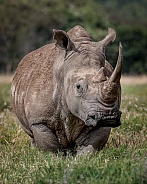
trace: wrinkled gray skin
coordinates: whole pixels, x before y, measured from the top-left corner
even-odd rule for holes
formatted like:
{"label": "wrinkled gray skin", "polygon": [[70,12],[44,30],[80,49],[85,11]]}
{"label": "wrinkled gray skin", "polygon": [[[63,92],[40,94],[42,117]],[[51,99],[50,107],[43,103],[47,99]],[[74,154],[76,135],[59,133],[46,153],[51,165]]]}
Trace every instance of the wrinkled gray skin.
{"label": "wrinkled gray skin", "polygon": [[50,151],[54,152],[72,150],[76,148],[78,154],[93,152],[102,149],[106,143],[110,133],[111,127],[115,127],[120,125],[120,118],[121,114],[119,110],[120,104],[120,98],[121,94],[120,89],[120,82],[122,62],[122,47],[120,43],[118,61],[114,71],[112,67],[105,59],[105,50],[107,46],[115,40],[116,34],[114,30],[109,28],[107,36],[100,42],[94,42],[89,34],[80,26],[76,26],[67,33],[61,30],[54,30],[54,37],[56,43],[46,45],[26,55],[19,64],[17,68],[12,82],[11,93],[13,109],[17,116],[23,129],[31,138],[33,144],[46,151]]}

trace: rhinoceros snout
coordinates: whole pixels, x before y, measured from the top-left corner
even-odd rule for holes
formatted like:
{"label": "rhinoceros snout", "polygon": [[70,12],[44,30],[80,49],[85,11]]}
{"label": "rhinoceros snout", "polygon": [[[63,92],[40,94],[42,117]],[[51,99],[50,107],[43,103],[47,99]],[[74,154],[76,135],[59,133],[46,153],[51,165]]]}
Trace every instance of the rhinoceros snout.
{"label": "rhinoceros snout", "polygon": [[96,126],[98,122],[98,114],[96,112],[92,112],[88,114],[87,117],[85,124],[88,126]]}

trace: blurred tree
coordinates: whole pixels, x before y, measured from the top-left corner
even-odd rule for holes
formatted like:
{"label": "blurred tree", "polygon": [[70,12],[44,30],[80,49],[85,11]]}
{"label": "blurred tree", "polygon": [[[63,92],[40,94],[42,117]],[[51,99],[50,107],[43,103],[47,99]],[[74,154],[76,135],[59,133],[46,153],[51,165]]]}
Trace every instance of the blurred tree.
{"label": "blurred tree", "polygon": [[34,0],[31,1],[27,0],[0,0],[0,72],[10,73],[14,71],[18,63],[23,56],[29,52],[43,45],[52,41],[52,28],[61,29],[67,31],[74,26],[78,24],[82,26],[98,41],[102,39],[107,33],[107,27],[111,27],[117,30],[118,36],[116,42],[108,49],[107,54],[113,65],[116,61],[118,49],[118,42],[122,41],[124,48],[124,73],[147,73],[146,59],[147,37],[146,31],[147,23],[147,19],[145,18],[147,15],[146,10],[147,4],[146,0],[140,0],[139,2],[136,0],[119,0],[121,1],[114,0],[110,1],[106,0],[76,0],[72,1],[64,0],[40,0],[42,1]]}
{"label": "blurred tree", "polygon": [[1,0],[0,3],[0,47],[0,71],[5,71],[3,72],[9,73],[13,71],[21,57],[27,53],[39,47],[44,44],[48,41],[52,39],[52,29],[58,26],[60,27],[63,23],[64,19],[62,15],[64,7],[61,3],[61,6],[58,6],[59,0],[50,1],[46,0],[39,1],[35,0],[31,1],[25,0],[4,0],[6,1]]}
{"label": "blurred tree", "polygon": [[107,53],[107,57],[110,58],[110,61],[114,67],[115,65],[117,60],[118,46],[118,41],[121,41],[123,45],[124,61],[123,73],[138,74],[142,74],[147,72],[147,60],[146,56],[147,42],[146,37],[147,39],[147,33],[145,29],[141,29],[140,27],[119,27],[116,29],[118,33],[119,33],[116,40],[109,49]]}

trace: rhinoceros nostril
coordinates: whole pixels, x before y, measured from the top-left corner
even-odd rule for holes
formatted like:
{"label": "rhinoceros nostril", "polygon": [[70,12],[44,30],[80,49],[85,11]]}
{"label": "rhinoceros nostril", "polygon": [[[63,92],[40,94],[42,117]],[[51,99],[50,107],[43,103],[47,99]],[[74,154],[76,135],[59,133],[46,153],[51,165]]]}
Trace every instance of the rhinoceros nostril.
{"label": "rhinoceros nostril", "polygon": [[91,117],[91,119],[96,120],[97,117],[96,114],[90,114],[88,115],[90,119]]}

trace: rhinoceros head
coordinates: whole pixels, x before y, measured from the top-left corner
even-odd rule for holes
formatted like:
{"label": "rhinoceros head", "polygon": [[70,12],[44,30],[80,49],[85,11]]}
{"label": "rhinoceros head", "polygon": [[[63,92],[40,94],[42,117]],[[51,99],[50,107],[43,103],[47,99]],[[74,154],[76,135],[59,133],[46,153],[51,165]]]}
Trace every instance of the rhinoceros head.
{"label": "rhinoceros head", "polygon": [[54,38],[56,41],[56,45],[59,49],[58,48],[59,54],[57,59],[56,70],[56,79],[60,89],[63,87],[65,98],[66,103],[68,108],[72,114],[80,119],[88,126],[106,126],[115,127],[120,125],[120,120],[121,112],[119,111],[120,101],[120,81],[122,66],[122,47],[121,42],[119,46],[119,51],[118,60],[116,66],[114,70],[111,66],[106,60],[105,55],[105,51],[108,45],[114,41],[116,37],[116,31],[110,28],[109,27],[107,36],[103,40],[98,42],[94,42],[88,33],[80,26],[77,26],[71,30],[67,33],[61,30],[54,30]]}

